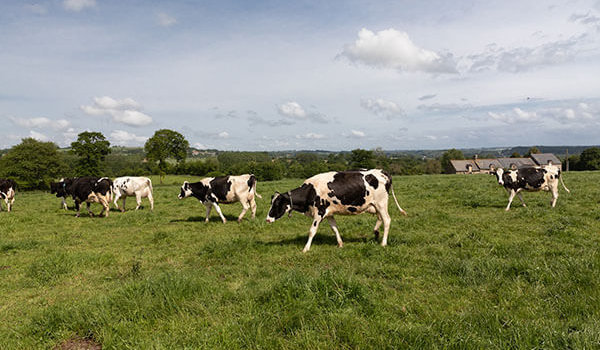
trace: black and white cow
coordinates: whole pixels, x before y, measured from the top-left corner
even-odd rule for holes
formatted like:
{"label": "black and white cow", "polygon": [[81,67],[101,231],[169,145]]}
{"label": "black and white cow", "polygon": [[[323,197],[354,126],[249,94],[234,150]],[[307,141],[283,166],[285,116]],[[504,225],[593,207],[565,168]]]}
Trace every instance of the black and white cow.
{"label": "black and white cow", "polygon": [[[4,200],[7,206],[7,211],[10,212],[15,199],[16,183],[13,179],[0,179],[0,199]],[[0,211],[4,210],[3,209],[0,201]]]}
{"label": "black and white cow", "polygon": [[[67,196],[72,195],[68,191],[72,183],[76,178],[63,178],[56,182],[50,182],[50,194],[56,194],[56,197],[62,199],[61,205],[63,209],[67,210],[68,208],[66,201]],[[61,195],[58,194],[59,190],[61,193]],[[63,189],[61,192],[61,188]]]}
{"label": "black and white cow", "polygon": [[228,204],[238,202],[242,204],[243,210],[237,219],[240,223],[248,209],[250,209],[252,214],[252,218],[255,218],[256,208],[255,196],[262,198],[256,191],[256,177],[252,174],[245,174],[237,176],[229,176],[204,178],[200,182],[192,183],[185,181],[181,188],[178,198],[181,199],[192,196],[201,201],[206,207],[206,217],[205,222],[209,222],[209,217],[212,207],[215,208],[224,223],[226,223],[226,219],[223,215],[218,203]]}
{"label": "black and white cow", "polygon": [[[141,198],[148,198],[152,211],[154,207],[152,181],[146,177],[132,177],[128,176],[117,178],[113,181],[114,203],[117,209],[120,209],[123,213],[125,210],[126,197],[131,196],[135,196],[137,205],[135,210],[138,210],[141,205]],[[119,208],[118,201],[122,196],[123,202],[122,208]]]}
{"label": "black and white cow", "polygon": [[562,180],[560,168],[551,164],[539,167],[523,167],[516,169],[507,170],[491,168],[491,174],[495,175],[499,184],[503,186],[509,194],[509,199],[508,204],[505,210],[508,211],[515,196],[517,194],[524,208],[526,206],[521,195],[520,191],[550,191],[552,194],[551,206],[554,208],[558,197],[558,184],[559,178],[564,189],[569,193],[571,193]]}
{"label": "black and white cow", "polygon": [[312,218],[312,222],[307,243],[302,252],[307,252],[322,220],[326,218],[335,234],[339,247],[344,246],[333,214],[352,215],[366,212],[378,215],[374,230],[376,240],[379,236],[379,228],[383,222],[384,228],[384,233],[381,245],[386,247],[391,220],[388,210],[388,198],[391,189],[394,200],[401,213],[406,215],[405,211],[399,205],[393,190],[391,176],[384,171],[377,169],[321,173],[305,180],[301,187],[292,190],[285,193],[277,193],[272,197],[271,204],[266,221],[270,223],[293,211],[298,211]]}
{"label": "black and white cow", "polygon": [[87,204],[87,210],[90,216],[94,216],[90,209],[90,204],[94,202],[100,203],[103,208],[99,215],[104,214],[106,218],[109,213],[109,204],[112,198],[112,181],[105,177],[101,178],[95,177],[81,177],[74,179],[70,186],[63,185],[58,188],[57,193],[57,197],[62,197],[70,194],[75,201],[76,215],[78,218],[80,215],[80,204],[84,202]]}

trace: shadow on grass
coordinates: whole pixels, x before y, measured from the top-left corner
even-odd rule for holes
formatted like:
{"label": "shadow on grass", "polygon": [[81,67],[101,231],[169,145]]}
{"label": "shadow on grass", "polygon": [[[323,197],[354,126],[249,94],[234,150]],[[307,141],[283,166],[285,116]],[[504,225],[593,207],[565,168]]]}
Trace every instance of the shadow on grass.
{"label": "shadow on grass", "polygon": [[[170,220],[171,223],[180,222],[204,222],[206,217],[202,216],[192,216],[185,219],[176,219]],[[224,216],[228,222],[237,222],[237,216],[232,215],[228,214],[224,214]],[[209,218],[209,222],[215,222],[222,223],[221,217],[217,216],[212,216],[212,214]]]}
{"label": "shadow on grass", "polygon": [[[287,238],[275,241],[258,241],[255,243],[268,246],[278,245],[276,246],[289,245],[304,246],[308,239],[308,232],[306,235],[293,237],[294,238]],[[325,234],[318,234],[314,238],[312,242],[311,246],[317,245],[333,245],[337,246],[337,241],[334,234],[329,235]],[[342,235],[342,241],[345,243],[364,243],[372,241],[376,241],[374,235],[369,236],[361,237],[354,237],[344,238]]]}

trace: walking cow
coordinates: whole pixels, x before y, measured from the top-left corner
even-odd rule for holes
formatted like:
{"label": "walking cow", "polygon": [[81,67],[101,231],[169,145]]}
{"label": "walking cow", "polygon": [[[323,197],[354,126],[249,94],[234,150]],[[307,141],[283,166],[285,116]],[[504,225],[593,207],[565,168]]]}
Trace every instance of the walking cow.
{"label": "walking cow", "polygon": [[352,215],[366,212],[378,215],[374,230],[375,238],[378,239],[380,225],[384,224],[384,233],[381,245],[386,247],[391,219],[388,210],[388,194],[390,189],[395,202],[401,213],[406,215],[405,211],[399,205],[393,190],[391,176],[382,170],[378,169],[335,172],[322,173],[305,180],[301,187],[292,190],[285,193],[277,193],[272,197],[271,204],[266,221],[271,223],[294,210],[313,218],[308,240],[302,252],[307,252],[322,220],[326,218],[335,234],[339,247],[344,246],[333,214]]}
{"label": "walking cow", "polygon": [[[0,179],[0,199],[4,200],[7,206],[7,211],[10,212],[12,208],[14,201],[16,186],[16,182],[11,179]],[[0,211],[4,210],[3,209],[0,201]]]}
{"label": "walking cow", "polygon": [[[138,210],[141,205],[141,199],[147,197],[150,203],[151,211],[154,207],[152,181],[146,177],[127,177],[120,177],[115,179],[113,183],[114,199],[114,203],[117,209],[120,209],[123,213],[125,210],[126,197],[131,196],[135,196],[137,205],[135,210]],[[122,196],[123,202],[122,208],[119,208],[118,201]]]}
{"label": "walking cow", "polygon": [[[63,178],[56,182],[50,182],[50,194],[56,194],[56,198],[62,198],[61,206],[65,210],[69,209],[66,202],[66,197],[72,195],[68,190],[73,182],[77,178]],[[58,194],[60,190],[60,195]]]}
{"label": "walking cow", "polygon": [[70,186],[67,186],[65,182],[62,182],[57,191],[57,197],[62,197],[71,194],[75,202],[76,216],[80,217],[80,207],[81,203],[85,202],[87,206],[87,210],[90,216],[94,216],[90,209],[90,204],[94,202],[100,203],[103,208],[99,215],[104,214],[106,218],[109,213],[109,204],[112,198],[112,181],[105,177],[101,178],[93,177],[82,177],[74,179]]}
{"label": "walking cow", "polygon": [[510,207],[515,195],[517,194],[524,208],[526,206],[521,195],[520,191],[550,191],[552,194],[551,207],[555,207],[558,196],[558,183],[559,179],[564,189],[569,193],[571,193],[562,180],[560,168],[551,164],[539,167],[523,167],[506,171],[501,168],[495,169],[491,168],[492,172],[496,177],[499,184],[503,186],[509,194],[509,199],[506,211],[510,210]]}
{"label": "walking cow", "polygon": [[209,215],[213,206],[221,218],[223,224],[227,221],[219,207],[219,203],[228,204],[238,202],[242,204],[243,209],[239,216],[237,222],[241,221],[248,209],[250,209],[252,214],[252,218],[255,218],[256,208],[255,196],[262,198],[256,191],[256,177],[252,174],[243,174],[245,175],[233,176],[213,177],[202,179],[200,182],[192,183],[185,181],[177,198],[181,199],[192,196],[201,201],[206,207],[206,215],[205,222],[209,222]]}

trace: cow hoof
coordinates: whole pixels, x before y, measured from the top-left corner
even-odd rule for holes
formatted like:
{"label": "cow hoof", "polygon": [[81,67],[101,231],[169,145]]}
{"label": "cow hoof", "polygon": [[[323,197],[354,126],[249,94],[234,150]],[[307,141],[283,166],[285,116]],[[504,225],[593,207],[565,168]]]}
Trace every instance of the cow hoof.
{"label": "cow hoof", "polygon": [[341,248],[343,248],[344,244],[343,246],[343,243],[338,243],[338,247]]}
{"label": "cow hoof", "polygon": [[120,209],[120,210],[123,214],[125,211],[125,209]]}
{"label": "cow hoof", "polygon": [[238,219],[237,222],[239,225],[242,221],[242,219]]}
{"label": "cow hoof", "polygon": [[225,218],[223,221],[223,224],[226,224],[227,222],[227,221]]}
{"label": "cow hoof", "polygon": [[302,251],[302,253],[306,253],[310,250],[305,248],[304,248]]}
{"label": "cow hoof", "polygon": [[379,238],[379,231],[377,230],[374,231],[374,236],[375,240],[378,240]]}

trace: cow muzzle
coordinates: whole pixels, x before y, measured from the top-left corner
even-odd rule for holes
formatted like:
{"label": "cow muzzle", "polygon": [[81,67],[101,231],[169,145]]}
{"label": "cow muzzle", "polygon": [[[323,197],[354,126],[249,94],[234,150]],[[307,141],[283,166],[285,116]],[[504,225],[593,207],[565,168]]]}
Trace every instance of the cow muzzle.
{"label": "cow muzzle", "polygon": [[267,223],[272,223],[276,220],[275,219],[271,217],[267,217],[266,220]]}

